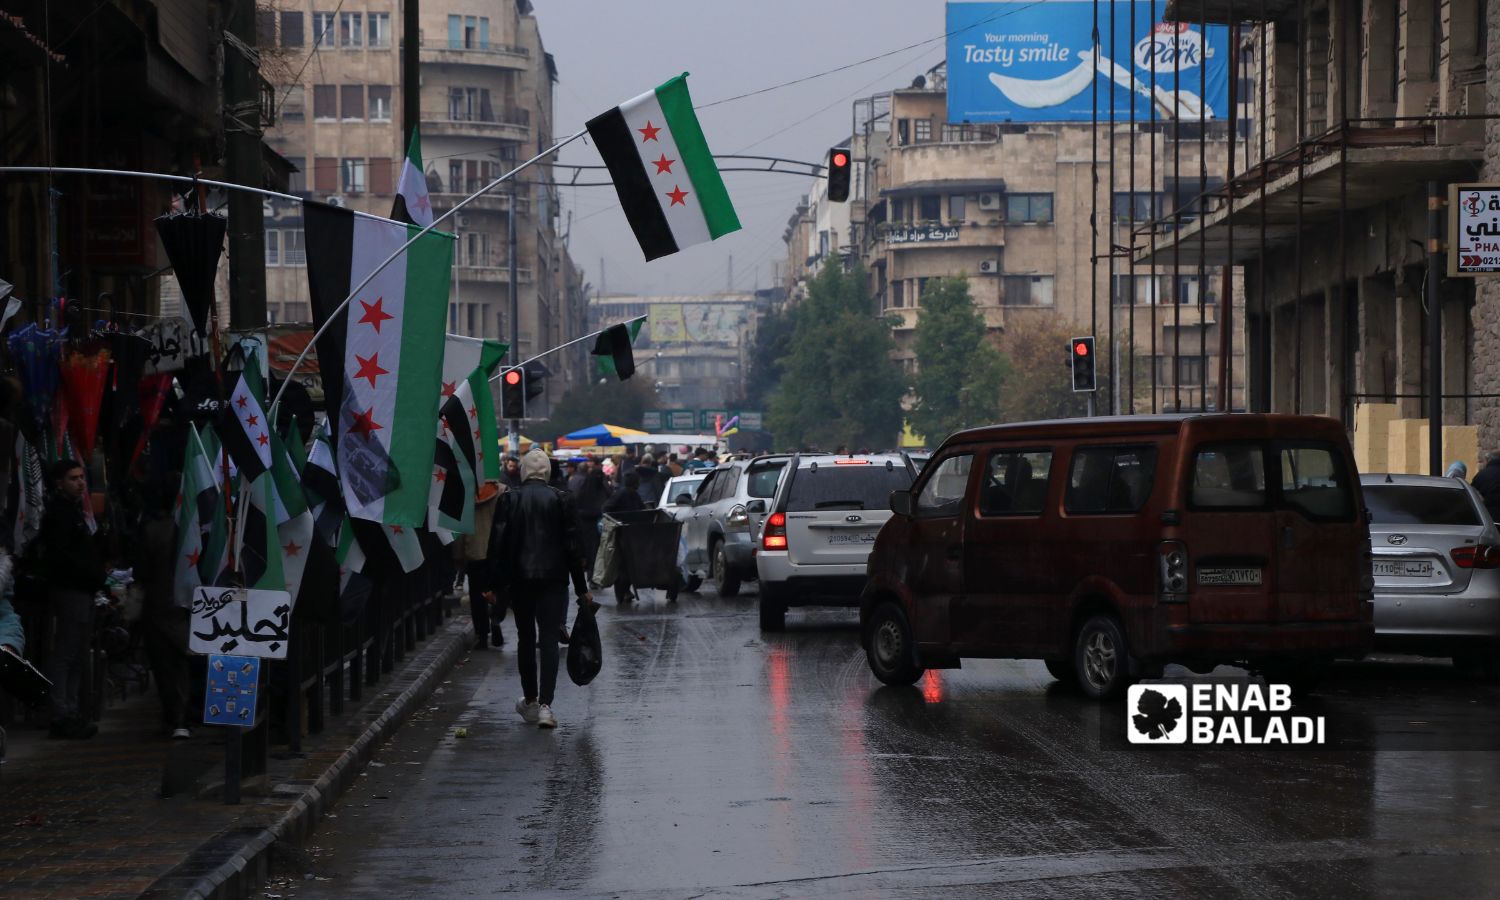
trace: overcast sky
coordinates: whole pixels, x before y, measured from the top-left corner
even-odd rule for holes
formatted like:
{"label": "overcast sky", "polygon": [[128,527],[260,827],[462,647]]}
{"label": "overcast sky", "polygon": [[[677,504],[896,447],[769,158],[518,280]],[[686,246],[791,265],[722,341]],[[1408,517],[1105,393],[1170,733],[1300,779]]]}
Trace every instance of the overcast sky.
{"label": "overcast sky", "polygon": [[[684,71],[697,106],[816,73],[932,38],[932,43],[844,71],[762,95],[698,110],[705,136],[715,155],[741,153],[822,162],[828,148],[849,135],[853,100],[902,86],[944,58],[944,3],[933,0],[755,0],[749,3],[714,0],[534,0],[543,42],[558,64],[554,132],[563,137],[581,129],[588,119]],[[693,294],[726,289],[731,255],[736,290],[771,286],[774,265],[787,259],[782,233],[799,197],[808,192],[809,180],[787,175],[727,172],[724,179],[743,226],[740,232],[646,264],[610,187],[562,189],[564,216],[573,211],[570,251],[596,289],[657,294]],[[561,162],[596,165],[601,162],[593,146],[580,140],[562,151]],[[579,180],[608,180],[605,171],[584,171]],[[557,170],[558,181],[564,181],[571,170]]]}

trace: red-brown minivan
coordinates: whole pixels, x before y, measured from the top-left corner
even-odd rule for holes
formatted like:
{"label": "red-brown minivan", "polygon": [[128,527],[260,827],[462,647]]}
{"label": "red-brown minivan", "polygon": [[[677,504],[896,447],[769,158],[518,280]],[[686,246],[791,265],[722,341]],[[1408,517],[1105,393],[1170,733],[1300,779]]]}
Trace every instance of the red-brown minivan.
{"label": "red-brown minivan", "polygon": [[862,635],[870,667],[887,684],[911,684],[928,668],[957,668],[961,658],[1041,658],[1056,678],[1076,682],[1091,698],[1118,696],[1133,679],[1175,661],[1202,673],[1221,663],[1243,664],[1301,692],[1310,689],[1333,659],[1362,657],[1373,644],[1371,546],[1362,495],[1346,435],[1337,420],[1309,416],[1238,414],[1097,418],[1003,425],[957,432],[934,454],[911,490],[892,494],[893,516],[876,538],[861,604]]}

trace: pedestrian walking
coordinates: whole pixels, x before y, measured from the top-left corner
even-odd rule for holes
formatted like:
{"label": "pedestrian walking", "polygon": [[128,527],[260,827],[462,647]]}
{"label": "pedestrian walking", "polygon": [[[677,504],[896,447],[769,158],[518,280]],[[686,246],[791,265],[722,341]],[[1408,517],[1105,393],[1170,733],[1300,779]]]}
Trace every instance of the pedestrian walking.
{"label": "pedestrian walking", "polygon": [[1486,464],[1473,478],[1472,485],[1481,495],[1493,519],[1500,521],[1500,449],[1488,455]]}
{"label": "pedestrian walking", "polygon": [[1467,480],[1467,465],[1461,460],[1453,460],[1445,472],[1445,477],[1457,478],[1462,481]]}
{"label": "pedestrian walking", "polygon": [[489,590],[509,588],[518,636],[518,661],[523,693],[515,708],[525,721],[543,728],[555,728],[558,722],[552,710],[559,658],[558,640],[567,611],[567,588],[570,580],[581,606],[593,602],[585,580],[577,536],[576,512],[571,497],[547,484],[552,475],[551,461],[541,449],[532,449],[520,463],[521,486],[502,496],[492,532],[488,564],[490,569]]}
{"label": "pedestrian walking", "polygon": [[51,736],[79,739],[93,737],[98,726],[84,719],[80,705],[80,692],[87,669],[93,623],[94,595],[106,585],[106,569],[94,535],[85,518],[83,504],[87,502],[85,470],[76,460],[64,459],[51,466],[49,482],[52,491],[35,541],[40,571],[48,586],[50,612],[53,617],[53,646],[48,659],[46,676],[51,680]]}
{"label": "pedestrian walking", "polygon": [[518,460],[513,456],[506,456],[503,463],[503,470],[501,476],[501,482],[509,488],[516,488],[521,486],[522,482]]}
{"label": "pedestrian walking", "polygon": [[[603,513],[612,514],[644,510],[646,506],[641,496],[641,481],[639,471],[633,471],[624,476],[621,484],[604,504]],[[626,604],[633,600],[633,585],[622,575],[617,577],[613,587],[617,604]]]}
{"label": "pedestrian walking", "polygon": [[640,460],[635,470],[640,482],[639,492],[645,507],[654,507],[658,502],[664,483],[656,466],[655,460],[650,454],[646,454]]}
{"label": "pedestrian walking", "polygon": [[191,738],[192,697],[188,640],[190,608],[177,605],[174,587],[175,563],[175,524],[172,517],[173,492],[164,491],[150,498],[141,527],[141,540],[133,543],[132,568],[135,581],[145,591],[143,618],[146,652],[160,701],[163,732],[175,739]]}
{"label": "pedestrian walking", "polygon": [[591,465],[583,473],[580,487],[573,493],[577,520],[577,532],[586,573],[592,574],[594,560],[597,554],[600,541],[599,529],[604,507],[610,496],[602,470]]}

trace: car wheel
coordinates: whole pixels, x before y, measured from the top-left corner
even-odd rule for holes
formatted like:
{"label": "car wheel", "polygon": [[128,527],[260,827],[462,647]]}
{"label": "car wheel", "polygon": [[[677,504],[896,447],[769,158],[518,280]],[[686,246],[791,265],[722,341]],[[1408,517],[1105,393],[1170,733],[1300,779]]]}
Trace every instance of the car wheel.
{"label": "car wheel", "polygon": [[695,593],[702,587],[703,578],[699,575],[695,574],[690,576],[684,586],[684,592]]}
{"label": "car wheel", "polygon": [[739,576],[730,571],[723,541],[719,541],[714,544],[712,552],[712,575],[717,592],[721,597],[728,598],[736,597],[742,584]]}
{"label": "car wheel", "polygon": [[1099,614],[1088,619],[1079,630],[1076,642],[1073,662],[1075,678],[1086,695],[1095,700],[1110,699],[1122,695],[1135,676],[1135,665],[1130,655],[1124,631],[1117,619],[1111,615]]}
{"label": "car wheel", "polygon": [[1058,681],[1069,684],[1077,683],[1077,674],[1072,660],[1045,660],[1044,663],[1049,674]]}
{"label": "car wheel", "polygon": [[865,646],[868,664],[873,674],[883,683],[892,686],[908,686],[914,684],[924,673],[924,668],[917,665],[913,639],[906,617],[895,603],[887,602],[881,604],[872,612],[865,634]]}

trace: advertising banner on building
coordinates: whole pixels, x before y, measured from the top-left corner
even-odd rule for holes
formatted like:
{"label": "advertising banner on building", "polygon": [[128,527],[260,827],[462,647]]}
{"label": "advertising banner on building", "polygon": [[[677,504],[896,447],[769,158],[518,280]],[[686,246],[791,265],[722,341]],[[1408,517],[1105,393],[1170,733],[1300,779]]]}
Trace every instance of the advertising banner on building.
{"label": "advertising banner on building", "polygon": [[[1206,32],[1195,23],[1162,22],[1164,2],[1095,3],[1091,0],[1009,0],[1005,2],[949,2],[947,6],[947,114],[949,122],[1041,122],[1092,121],[1097,93],[1098,118],[1107,122],[1112,103],[1117,121],[1127,121],[1133,107],[1136,120],[1172,120],[1226,119],[1228,111],[1228,67],[1232,61],[1227,26],[1209,26]],[[1097,53],[1092,37],[1097,15],[1099,38]]]}

